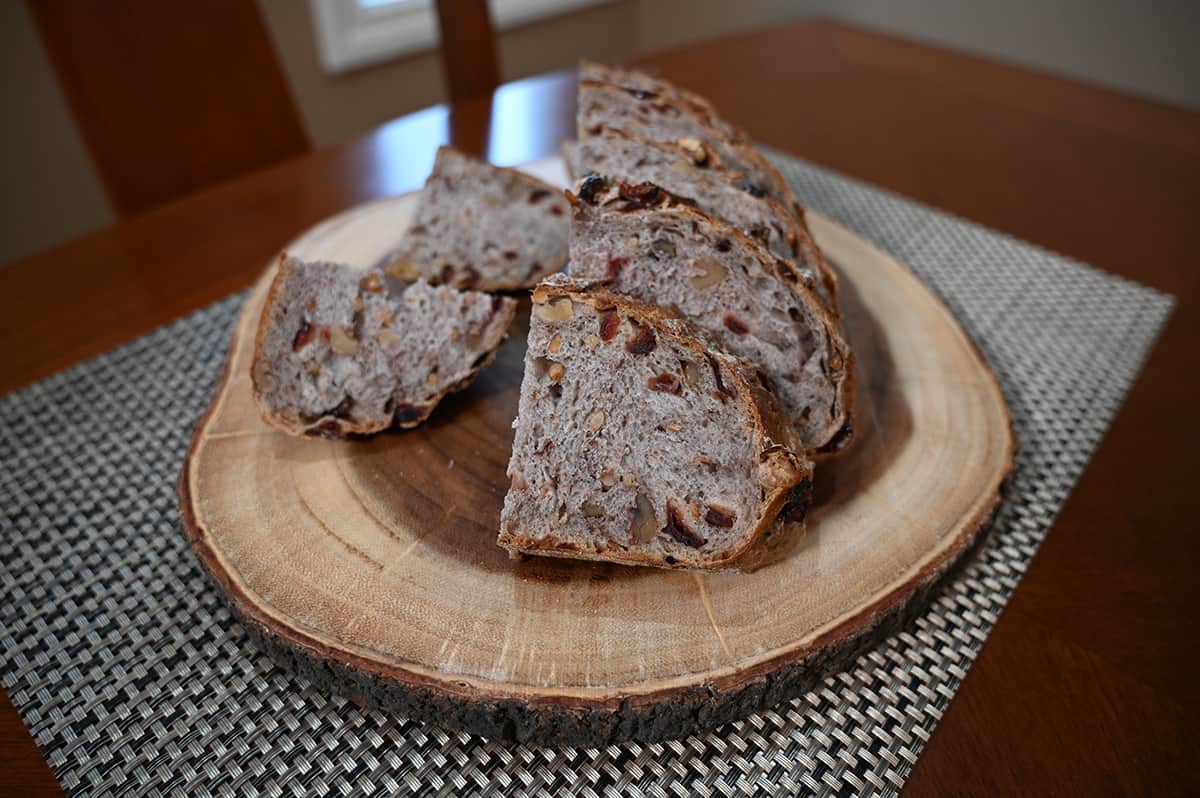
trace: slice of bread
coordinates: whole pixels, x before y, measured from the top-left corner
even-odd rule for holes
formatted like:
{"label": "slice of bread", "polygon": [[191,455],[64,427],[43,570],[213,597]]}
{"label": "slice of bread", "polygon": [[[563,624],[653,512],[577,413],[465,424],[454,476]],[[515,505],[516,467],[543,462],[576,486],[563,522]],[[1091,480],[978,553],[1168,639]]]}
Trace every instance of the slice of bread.
{"label": "slice of bread", "polygon": [[507,470],[512,483],[501,516],[500,545],[514,552],[675,568],[710,569],[731,567],[765,537],[778,516],[799,523],[808,509],[812,465],[800,454],[794,432],[749,365],[710,345],[692,326],[667,311],[554,275],[536,289],[512,457]]}
{"label": "slice of bread", "polygon": [[425,419],[445,394],[467,387],[478,371],[490,363],[515,314],[516,300],[416,281],[400,281],[377,269],[363,270],[328,262],[303,262],[283,255],[260,318],[251,370],[252,391],[264,421],[292,434],[335,437],[376,432],[391,426],[413,427]]}
{"label": "slice of bread", "polygon": [[497,167],[445,146],[438,150],[435,165],[420,194],[413,220],[400,243],[377,264],[405,279],[423,279],[433,284],[443,284],[465,289],[495,291],[531,288],[543,277],[562,268],[567,256],[567,204],[561,189],[513,169]]}
{"label": "slice of bread", "polygon": [[641,71],[610,66],[586,60],[580,60],[580,81],[605,82],[619,86],[625,90],[668,99],[686,108],[731,143],[746,143],[747,138],[743,131],[722,118],[710,101],[700,95],[683,88],[663,78]]}
{"label": "slice of bread", "polygon": [[633,186],[594,176],[585,178],[572,198],[573,210],[570,244],[570,275],[587,280],[604,281],[611,290],[674,309],[702,329],[717,337],[730,352],[748,359],[762,371],[762,380],[776,393],[784,413],[795,423],[805,447],[823,455],[843,449],[851,438],[854,383],[853,356],[842,335],[840,325],[812,291],[813,285],[789,261],[776,257],[737,228],[700,211],[687,202],[649,183]]}
{"label": "slice of bread", "polygon": [[614,129],[654,141],[671,142],[689,149],[705,148],[715,156],[721,166],[736,174],[739,186],[757,196],[769,196],[799,213],[799,206],[792,191],[780,173],[752,146],[729,138],[719,130],[710,125],[703,114],[669,96],[625,88],[617,84],[603,81],[581,80],[579,85],[578,138],[583,141],[607,128]]}
{"label": "slice of bread", "polygon": [[698,209],[732,224],[779,256],[790,260],[803,272],[818,278],[813,285],[830,311],[837,315],[836,280],[801,220],[790,210],[771,197],[754,195],[738,187],[736,178],[717,163],[717,159],[702,145],[686,147],[674,143],[654,141],[616,130],[603,129],[570,149],[571,167],[582,175],[592,173],[629,184],[654,183],[672,194],[692,200]]}

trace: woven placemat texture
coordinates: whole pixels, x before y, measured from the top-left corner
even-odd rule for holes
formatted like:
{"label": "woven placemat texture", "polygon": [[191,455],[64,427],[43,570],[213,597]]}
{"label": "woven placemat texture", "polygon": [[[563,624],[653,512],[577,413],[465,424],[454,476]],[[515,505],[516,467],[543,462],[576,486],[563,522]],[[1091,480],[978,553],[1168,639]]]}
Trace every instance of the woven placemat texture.
{"label": "woven placemat texture", "polygon": [[174,484],[193,425],[211,397],[241,296],[230,297],[132,343],[0,399],[0,680],[68,794],[85,795],[357,795],[361,794],[714,795],[894,794],[899,788],[1116,411],[1171,307],[1170,297],[794,159],[773,155],[804,203],[852,228],[911,267],[942,296],[993,365],[1009,402],[1021,447],[1015,479],[988,542],[918,621],[809,694],[763,714],[687,740],[650,745],[624,744],[598,750],[506,748],[463,734],[451,734],[327,695],[271,664],[228,613],[183,540]]}

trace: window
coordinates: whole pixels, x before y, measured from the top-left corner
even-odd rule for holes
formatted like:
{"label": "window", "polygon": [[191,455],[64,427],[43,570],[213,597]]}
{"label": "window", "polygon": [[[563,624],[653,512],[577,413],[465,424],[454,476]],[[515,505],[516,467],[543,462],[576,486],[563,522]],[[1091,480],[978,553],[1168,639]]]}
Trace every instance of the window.
{"label": "window", "polygon": [[[327,72],[340,73],[408,54],[436,48],[438,40],[436,16],[432,0],[310,0],[320,57]],[[599,4],[609,0],[489,0],[489,8],[495,29],[501,31],[536,20]]]}

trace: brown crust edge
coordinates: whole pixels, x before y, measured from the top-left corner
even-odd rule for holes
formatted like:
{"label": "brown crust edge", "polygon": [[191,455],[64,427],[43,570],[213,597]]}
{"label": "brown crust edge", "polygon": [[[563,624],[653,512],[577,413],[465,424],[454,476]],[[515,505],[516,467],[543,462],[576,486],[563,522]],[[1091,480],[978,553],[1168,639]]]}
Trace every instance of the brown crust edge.
{"label": "brown crust edge", "polygon": [[275,623],[235,588],[229,576],[220,568],[196,518],[188,480],[198,444],[229,378],[231,361],[238,342],[235,332],[213,400],[196,424],[178,479],[182,529],[199,561],[235,615],[275,662],[352,700],[454,730],[462,730],[508,744],[597,747],[627,740],[650,742],[678,738],[752,715],[807,692],[829,674],[841,669],[882,640],[903,628],[931,602],[941,586],[963,566],[986,537],[1011,478],[1017,445],[1011,419],[991,366],[965,332],[1008,417],[1008,459],[997,485],[950,546],[907,581],[807,644],[735,673],[691,685],[593,700],[546,696],[523,699],[511,694],[491,693],[461,680],[437,680],[329,647],[298,630]]}

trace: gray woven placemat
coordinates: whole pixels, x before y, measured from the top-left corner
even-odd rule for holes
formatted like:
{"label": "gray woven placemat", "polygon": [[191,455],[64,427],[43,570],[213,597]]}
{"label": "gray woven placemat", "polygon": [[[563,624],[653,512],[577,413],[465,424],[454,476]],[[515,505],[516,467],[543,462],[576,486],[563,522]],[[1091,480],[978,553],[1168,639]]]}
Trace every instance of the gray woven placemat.
{"label": "gray woven placemat", "polygon": [[421,793],[634,795],[889,794],[898,790],[1122,400],[1172,304],[1169,297],[796,160],[775,156],[804,202],[856,230],[915,269],[947,302],[984,351],[1002,382],[1021,444],[1017,475],[990,538],[976,558],[918,621],[803,698],[707,735],[658,745],[623,744],[599,750],[506,748],[477,738],[447,733],[328,696],[272,664],[233,621],[184,543],[176,507],[175,478],[193,425],[210,398],[240,297],[231,297],[127,345],[0,400],[0,680],[67,792],[92,795],[327,795]]}

